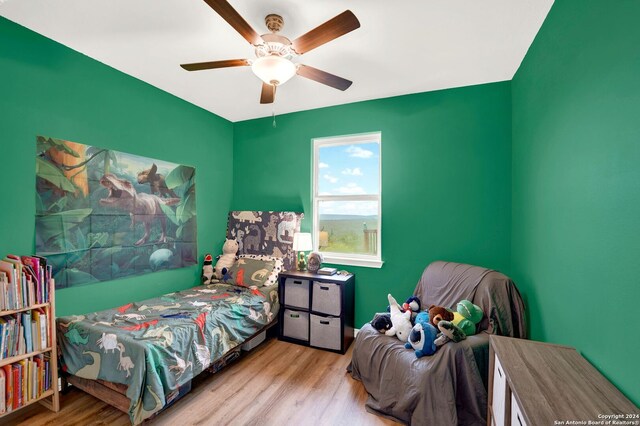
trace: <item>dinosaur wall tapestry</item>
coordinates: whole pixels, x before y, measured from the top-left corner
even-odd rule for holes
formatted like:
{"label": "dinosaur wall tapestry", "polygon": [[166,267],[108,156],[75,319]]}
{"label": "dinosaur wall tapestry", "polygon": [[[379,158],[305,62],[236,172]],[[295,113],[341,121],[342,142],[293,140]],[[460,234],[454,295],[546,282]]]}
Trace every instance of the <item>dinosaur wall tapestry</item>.
{"label": "dinosaur wall tapestry", "polygon": [[38,136],[36,155],[36,253],[45,256],[52,265],[57,288],[62,288],[197,264],[195,169],[191,167],[63,140]]}

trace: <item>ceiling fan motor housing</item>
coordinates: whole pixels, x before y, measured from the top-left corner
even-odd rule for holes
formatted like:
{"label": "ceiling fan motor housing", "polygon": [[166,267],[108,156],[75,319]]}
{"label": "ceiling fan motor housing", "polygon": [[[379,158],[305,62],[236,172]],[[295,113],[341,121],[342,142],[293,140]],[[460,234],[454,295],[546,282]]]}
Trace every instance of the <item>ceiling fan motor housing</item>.
{"label": "ceiling fan motor housing", "polygon": [[291,41],[287,38],[273,33],[265,34],[261,36],[264,42],[263,44],[256,46],[255,53],[258,58],[268,56],[279,56],[288,59],[292,59],[296,54],[292,48]]}
{"label": "ceiling fan motor housing", "polygon": [[284,25],[284,21],[282,17],[280,15],[274,14],[270,14],[265,17],[265,22],[267,29],[273,33],[275,33],[280,32]]}

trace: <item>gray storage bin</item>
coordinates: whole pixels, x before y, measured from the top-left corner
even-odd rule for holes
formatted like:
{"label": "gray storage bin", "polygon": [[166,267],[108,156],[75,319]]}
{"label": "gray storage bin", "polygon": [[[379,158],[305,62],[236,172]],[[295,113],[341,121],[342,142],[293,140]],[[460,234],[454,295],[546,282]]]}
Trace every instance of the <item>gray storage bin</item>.
{"label": "gray storage bin", "polygon": [[314,281],[313,283],[312,300],[312,309],[313,311],[335,316],[340,316],[341,312],[341,290],[339,284],[318,282]]}
{"label": "gray storage bin", "polygon": [[283,303],[288,306],[297,307],[305,309],[309,309],[309,294],[310,284],[309,280],[305,280],[293,278],[286,278],[284,286],[284,299]]}
{"label": "gray storage bin", "polygon": [[312,314],[310,316],[310,345],[315,347],[336,350],[341,350],[341,319],[332,317],[324,317]]}
{"label": "gray storage bin", "polygon": [[296,339],[308,341],[309,339],[309,313],[307,312],[296,311],[288,309],[285,309],[284,313],[283,328],[283,336],[284,336]]}

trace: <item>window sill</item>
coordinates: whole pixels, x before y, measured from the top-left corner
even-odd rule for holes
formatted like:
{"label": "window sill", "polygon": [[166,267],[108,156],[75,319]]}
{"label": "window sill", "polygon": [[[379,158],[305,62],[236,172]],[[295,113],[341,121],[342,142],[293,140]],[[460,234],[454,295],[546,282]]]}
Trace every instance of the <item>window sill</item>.
{"label": "window sill", "polygon": [[366,259],[349,257],[343,256],[339,256],[323,254],[323,263],[327,263],[341,265],[353,266],[373,268],[381,268],[384,262],[378,259]]}

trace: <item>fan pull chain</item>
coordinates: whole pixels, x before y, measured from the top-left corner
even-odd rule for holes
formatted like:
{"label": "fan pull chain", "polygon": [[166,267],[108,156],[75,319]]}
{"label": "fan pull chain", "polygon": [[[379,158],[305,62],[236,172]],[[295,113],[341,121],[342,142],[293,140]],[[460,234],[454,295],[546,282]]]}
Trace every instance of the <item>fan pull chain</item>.
{"label": "fan pull chain", "polygon": [[273,117],[272,127],[275,128],[277,127],[275,115],[275,110],[272,110],[272,119]]}

